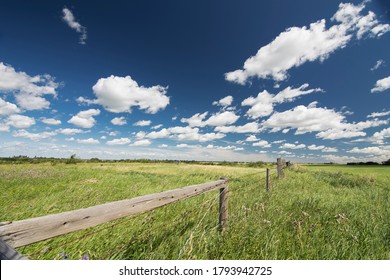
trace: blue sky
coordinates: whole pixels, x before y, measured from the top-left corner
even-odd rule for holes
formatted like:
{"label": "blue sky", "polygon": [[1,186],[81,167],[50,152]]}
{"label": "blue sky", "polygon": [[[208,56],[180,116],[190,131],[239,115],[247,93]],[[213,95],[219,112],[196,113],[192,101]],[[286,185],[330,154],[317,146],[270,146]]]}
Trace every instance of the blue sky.
{"label": "blue sky", "polygon": [[319,162],[382,161],[390,158],[390,6],[385,0],[357,1],[250,1],[202,1],[33,1],[0,1],[0,156],[18,155],[67,157],[75,153],[82,158],[98,157],[103,159],[144,158],[193,160],[271,161],[280,156],[299,162]]}

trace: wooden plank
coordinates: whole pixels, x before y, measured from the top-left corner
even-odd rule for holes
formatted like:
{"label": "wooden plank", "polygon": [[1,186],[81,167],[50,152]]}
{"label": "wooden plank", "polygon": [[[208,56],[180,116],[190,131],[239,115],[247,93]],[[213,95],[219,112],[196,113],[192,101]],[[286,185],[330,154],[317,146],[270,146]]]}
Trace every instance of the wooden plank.
{"label": "wooden plank", "polygon": [[266,191],[269,192],[270,192],[271,188],[270,183],[270,171],[268,167],[266,170]]}
{"label": "wooden plank", "polygon": [[210,182],[167,191],[104,204],[87,208],[24,220],[0,223],[0,238],[15,248],[33,243],[68,233],[88,228],[124,217],[132,215],[140,214],[171,203],[198,195],[226,185],[227,180],[217,180],[219,181]]}
{"label": "wooden plank", "polygon": [[219,227],[220,231],[222,231],[227,228],[228,222],[228,188],[227,186],[225,187],[220,189],[219,206]]}
{"label": "wooden plank", "polygon": [[0,240],[0,260],[26,260],[29,259],[22,255],[9,245],[1,239]]}

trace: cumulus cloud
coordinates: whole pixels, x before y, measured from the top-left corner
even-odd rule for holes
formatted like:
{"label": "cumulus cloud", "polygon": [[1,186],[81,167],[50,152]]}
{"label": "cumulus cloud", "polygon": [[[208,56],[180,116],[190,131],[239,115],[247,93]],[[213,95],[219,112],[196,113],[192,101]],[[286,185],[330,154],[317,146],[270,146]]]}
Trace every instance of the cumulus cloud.
{"label": "cumulus cloud", "polygon": [[269,141],[264,140],[260,140],[260,141],[253,143],[252,146],[263,147],[263,148],[267,148],[271,147],[271,144],[267,142]]}
{"label": "cumulus cloud", "polygon": [[141,127],[145,126],[149,126],[151,125],[151,121],[149,120],[141,120],[133,124],[135,126],[141,126]]}
{"label": "cumulus cloud", "polygon": [[77,115],[73,116],[69,121],[67,122],[83,128],[92,128],[96,123],[96,119],[93,117],[100,114],[100,110],[98,109],[88,109],[90,110],[80,111]]}
{"label": "cumulus cloud", "polygon": [[386,156],[386,157],[390,156],[390,146],[383,146],[377,147],[376,146],[372,147],[358,148],[356,147],[348,151],[349,153],[362,154],[366,154],[378,156]]}
{"label": "cumulus cloud", "polygon": [[287,111],[275,113],[267,120],[262,123],[263,128],[271,129],[271,132],[277,132],[286,129],[296,129],[295,134],[297,135],[312,132],[318,132],[315,137],[319,138],[332,140],[344,138],[348,138],[367,135],[362,131],[368,128],[375,127],[387,124],[389,120],[380,120],[376,119],[355,123],[350,123],[346,122],[345,117],[342,113],[326,108],[308,107],[301,105]]}
{"label": "cumulus cloud", "polygon": [[47,74],[43,75],[30,76],[24,72],[17,72],[12,66],[6,65],[0,62],[0,92],[10,92],[14,94],[16,102],[21,108],[28,110],[40,110],[49,108],[50,102],[43,97],[45,95],[51,95],[56,96],[56,90],[60,84],[54,82],[54,78]]}
{"label": "cumulus cloud", "polygon": [[117,139],[114,139],[106,142],[107,145],[123,145],[131,143],[131,142],[129,138],[121,138]]}
{"label": "cumulus cloud", "polygon": [[215,128],[215,131],[223,133],[256,133],[260,131],[260,127],[258,123],[256,122],[251,122],[241,126],[219,126]]}
{"label": "cumulus cloud", "polygon": [[386,90],[390,89],[390,76],[388,77],[387,77],[377,81],[374,88],[372,89],[371,90],[372,93],[377,92],[382,92]]}
{"label": "cumulus cloud", "polygon": [[111,123],[114,125],[122,126],[127,124],[127,122],[125,118],[126,117],[121,116],[123,117],[116,117],[111,120]]}
{"label": "cumulus cloud", "polygon": [[85,131],[80,129],[68,128],[64,128],[56,130],[56,132],[66,135],[73,135],[87,132]]}
{"label": "cumulus cloud", "polygon": [[120,77],[111,75],[110,77],[99,79],[92,89],[98,99],[92,101],[96,104],[102,105],[106,110],[114,113],[131,112],[131,107],[137,107],[141,110],[145,110],[147,113],[154,114],[161,110],[165,109],[169,102],[169,97],[166,96],[167,91],[167,87],[163,87],[159,85],[150,87],[139,86],[137,82],[133,80],[130,76]]}
{"label": "cumulus cloud", "polygon": [[310,150],[321,150],[325,149],[325,146],[323,145],[317,146],[313,144],[314,145],[310,145],[306,147]]}
{"label": "cumulus cloud", "polygon": [[355,36],[358,40],[367,37],[379,37],[390,30],[390,24],[380,24],[376,18],[376,15],[370,11],[365,15],[360,14],[365,7],[364,3],[359,5],[355,5],[350,3],[341,3],[338,10],[331,19],[335,24],[327,28],[325,19],[320,20],[309,25],[311,26],[296,27],[292,27],[281,33],[270,43],[260,48],[256,55],[251,57],[246,60],[242,69],[226,73],[225,76],[226,80],[244,85],[250,77],[267,78],[271,78],[278,82],[287,79],[287,71],[294,67],[297,67],[307,62],[312,62],[317,60],[322,61],[326,59],[334,52],[339,49],[344,48]]}
{"label": "cumulus cloud", "polygon": [[5,125],[12,126],[18,128],[25,129],[23,128],[28,128],[35,124],[36,123],[34,118],[22,115],[16,114],[14,114],[7,117]]}
{"label": "cumulus cloud", "polygon": [[299,145],[289,143],[285,143],[281,146],[279,147],[282,149],[303,149],[307,146],[304,144],[297,144]]}
{"label": "cumulus cloud", "polygon": [[222,133],[208,133],[202,134],[199,128],[195,127],[183,127],[178,126],[169,128],[164,128],[159,131],[153,131],[147,134],[142,131],[142,138],[156,139],[167,138],[174,139],[180,141],[191,141],[206,142],[210,141],[224,138],[226,135]]}
{"label": "cumulus cloud", "polygon": [[372,137],[369,138],[370,141],[380,144],[384,144],[384,140],[387,138],[390,138],[390,128],[386,128],[378,132],[375,132]]}
{"label": "cumulus cloud", "polygon": [[215,101],[211,104],[218,106],[222,106],[221,107],[225,108],[231,105],[233,101],[233,97],[231,96],[227,96],[223,98],[218,101]]}
{"label": "cumulus cloud", "polygon": [[99,140],[93,138],[89,138],[87,139],[77,139],[77,141],[76,139],[77,143],[82,144],[100,144]]}
{"label": "cumulus cloud", "polygon": [[61,121],[53,118],[43,118],[45,117],[41,118],[41,121],[46,124],[51,125],[60,125],[61,123]]}
{"label": "cumulus cloud", "polygon": [[195,127],[216,126],[223,126],[230,125],[236,122],[239,118],[240,117],[233,112],[231,111],[225,111],[223,112],[216,113],[212,115],[206,120],[205,119],[208,113],[209,112],[206,112],[202,114],[198,113],[189,118],[183,118],[182,117],[181,122],[186,123],[188,123],[190,127]]}
{"label": "cumulus cloud", "polygon": [[142,139],[144,140],[139,140],[135,142],[132,144],[129,145],[131,146],[148,146],[152,143],[151,141],[147,139]]}
{"label": "cumulus cloud", "polygon": [[20,109],[14,104],[6,101],[1,98],[0,99],[0,115],[9,115],[17,113],[21,112],[20,111]]}
{"label": "cumulus cloud", "polygon": [[251,108],[247,111],[246,115],[251,118],[254,119],[271,115],[274,110],[274,104],[281,103],[290,102],[294,100],[298,97],[302,95],[310,94],[314,92],[322,92],[323,90],[319,88],[313,89],[307,89],[310,85],[306,83],[297,88],[288,87],[278,93],[279,94],[274,95],[265,90],[259,93],[257,97],[250,97],[242,101],[241,106],[250,106]]}
{"label": "cumulus cloud", "polygon": [[25,130],[26,129],[20,129],[22,130],[15,131],[12,133],[13,137],[18,137],[27,138],[33,141],[38,141],[44,139],[49,138],[56,135],[58,133],[54,132],[49,132],[35,133],[31,133]]}
{"label": "cumulus cloud", "polygon": [[65,7],[62,11],[63,13],[62,19],[66,22],[69,27],[81,35],[80,36],[79,43],[83,45],[86,44],[87,36],[87,28],[83,26],[78,22],[76,20],[72,12],[72,11]]}
{"label": "cumulus cloud", "polygon": [[255,142],[261,140],[259,139],[254,135],[252,135],[248,136],[245,140],[245,141],[250,142]]}

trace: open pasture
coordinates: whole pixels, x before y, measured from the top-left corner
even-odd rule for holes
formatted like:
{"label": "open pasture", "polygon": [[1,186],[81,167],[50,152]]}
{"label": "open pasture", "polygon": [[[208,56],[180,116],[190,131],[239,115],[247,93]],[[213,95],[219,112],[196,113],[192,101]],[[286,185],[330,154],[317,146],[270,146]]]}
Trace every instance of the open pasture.
{"label": "open pasture", "polygon": [[296,166],[285,171],[285,178],[278,180],[274,171],[271,177],[271,192],[265,191],[265,169],[261,168],[165,163],[95,163],[57,164],[44,163],[40,164],[0,164],[0,221],[15,221],[78,209],[100,204],[217,180],[223,177],[229,178],[229,227],[222,233],[218,231],[218,191],[213,191],[133,217],[128,217],[87,229],[17,248],[19,252],[32,259],[254,259],[390,259],[390,169],[385,167]]}

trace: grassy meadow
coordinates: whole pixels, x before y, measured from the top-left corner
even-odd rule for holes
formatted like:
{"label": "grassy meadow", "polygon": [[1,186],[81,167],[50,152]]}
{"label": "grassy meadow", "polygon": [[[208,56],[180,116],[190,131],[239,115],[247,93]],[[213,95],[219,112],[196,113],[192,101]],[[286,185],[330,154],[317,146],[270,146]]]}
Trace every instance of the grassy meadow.
{"label": "grassy meadow", "polygon": [[165,163],[96,163],[60,164],[41,163],[37,164],[0,164],[0,221],[9,221],[25,219],[87,207],[104,203],[216,180],[222,177],[229,177],[229,228],[221,234],[218,230],[218,191],[213,191],[133,217],[129,217],[19,248],[18,251],[32,259],[220,259],[390,259],[390,168],[385,166],[376,167],[315,165],[294,167],[285,171],[285,178],[278,180],[274,171],[271,179],[272,189],[270,193],[265,192],[265,168]]}

